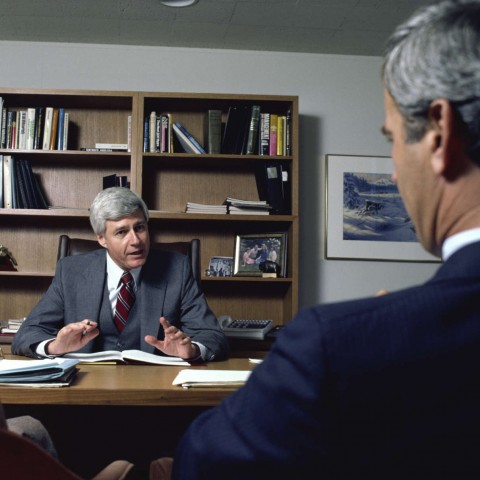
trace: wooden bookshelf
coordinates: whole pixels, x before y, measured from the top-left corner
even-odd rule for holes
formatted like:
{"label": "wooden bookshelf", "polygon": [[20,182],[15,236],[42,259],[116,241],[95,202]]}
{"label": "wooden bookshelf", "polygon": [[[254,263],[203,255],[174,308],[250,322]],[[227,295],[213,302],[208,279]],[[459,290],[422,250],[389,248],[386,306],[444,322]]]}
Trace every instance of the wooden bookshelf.
{"label": "wooden bookshelf", "polygon": [[[20,110],[37,106],[63,108],[70,114],[68,147],[67,151],[0,149],[0,155],[12,155],[28,159],[45,192],[49,204],[60,208],[45,210],[0,208],[0,243],[8,247],[18,262],[18,272],[0,272],[0,320],[26,316],[48,287],[55,269],[59,235],[63,234],[83,238],[94,238],[88,219],[88,208],[95,195],[102,189],[102,177],[110,174],[127,175],[133,190],[142,195],[150,210],[150,231],[153,242],[200,238],[202,271],[207,270],[211,256],[234,256],[235,235],[288,232],[287,276],[283,278],[236,277],[202,277],[202,287],[216,316],[227,314],[237,318],[271,318],[276,325],[285,325],[298,309],[298,252],[299,222],[298,199],[298,98],[293,96],[245,95],[141,92],[20,89],[0,88],[0,94],[7,109]],[[291,156],[281,156],[168,153],[143,152],[144,121],[151,111],[171,113],[174,121],[179,121],[203,144],[206,112],[210,109],[220,109],[225,123],[229,105],[259,104],[262,110],[283,115],[291,111]],[[291,215],[246,215],[184,214],[187,201],[219,205],[228,197],[259,200],[254,171],[260,163],[276,157],[290,165],[291,201]],[[80,149],[94,147],[96,143],[128,143],[128,116],[131,116],[131,152],[87,152]]]}

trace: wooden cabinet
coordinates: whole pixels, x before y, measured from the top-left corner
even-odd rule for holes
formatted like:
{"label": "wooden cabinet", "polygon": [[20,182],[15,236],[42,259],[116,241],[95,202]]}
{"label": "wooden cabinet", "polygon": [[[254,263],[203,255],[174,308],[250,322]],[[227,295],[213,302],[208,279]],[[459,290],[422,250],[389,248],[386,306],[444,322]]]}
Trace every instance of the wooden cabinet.
{"label": "wooden cabinet", "polygon": [[[149,222],[152,241],[200,239],[202,271],[207,270],[211,256],[233,256],[236,235],[288,232],[287,274],[285,278],[238,277],[202,277],[202,286],[211,307],[217,315],[228,314],[237,318],[272,318],[276,325],[283,325],[292,318],[298,307],[298,97],[280,96],[135,92],[0,89],[0,94],[7,109],[20,110],[38,106],[64,108],[70,115],[68,147],[66,151],[1,149],[0,154],[28,159],[46,194],[49,205],[60,207],[46,210],[0,208],[0,244],[7,246],[18,262],[18,272],[0,271],[0,319],[17,318],[27,315],[49,285],[55,269],[59,235],[64,233],[80,238],[93,238],[88,216],[88,208],[95,195],[102,189],[102,177],[110,174],[127,175],[132,189],[141,195],[148,205],[151,217]],[[262,111],[284,115],[291,112],[291,135],[292,155],[277,157],[290,164],[291,202],[292,210],[290,215],[229,215],[184,213],[187,201],[220,205],[227,196],[244,199],[259,199],[254,172],[260,163],[275,157],[256,155],[198,154],[176,153],[151,153],[143,151],[144,120],[153,111],[170,113],[174,121],[179,121],[203,144],[206,112],[210,109],[221,109],[224,123],[230,106],[259,104]],[[94,147],[96,143],[128,143],[128,117],[131,117],[131,150],[127,152],[88,152],[80,149]]]}

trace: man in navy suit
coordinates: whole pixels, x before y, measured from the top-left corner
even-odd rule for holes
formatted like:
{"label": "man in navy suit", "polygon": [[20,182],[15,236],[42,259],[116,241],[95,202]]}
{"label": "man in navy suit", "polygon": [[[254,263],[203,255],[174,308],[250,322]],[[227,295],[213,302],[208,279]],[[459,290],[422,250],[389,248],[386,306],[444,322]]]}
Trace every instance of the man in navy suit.
{"label": "man in navy suit", "polygon": [[385,89],[385,121],[383,132],[391,143],[395,179],[423,247],[444,260],[437,273],[425,284],[380,296],[303,309],[281,332],[266,359],[255,368],[246,385],[225,399],[222,404],[200,415],[188,428],[175,453],[172,478],[185,480],[246,479],[451,479],[480,478],[480,0],[445,0],[421,10],[395,31],[388,44],[382,72]]}
{"label": "man in navy suit", "polygon": [[[189,361],[208,361],[225,359],[229,354],[228,342],[195,279],[188,258],[178,253],[150,249],[148,225],[149,213],[144,201],[128,188],[114,187],[100,191],[90,207],[90,221],[101,248],[91,253],[66,257],[58,262],[55,276],[49,289],[29,315],[15,336],[11,353],[35,357],[49,357],[77,351],[86,352],[137,349],[147,352],[178,356]],[[121,276],[126,270],[133,275],[135,300],[123,331],[119,331],[113,320]]]}

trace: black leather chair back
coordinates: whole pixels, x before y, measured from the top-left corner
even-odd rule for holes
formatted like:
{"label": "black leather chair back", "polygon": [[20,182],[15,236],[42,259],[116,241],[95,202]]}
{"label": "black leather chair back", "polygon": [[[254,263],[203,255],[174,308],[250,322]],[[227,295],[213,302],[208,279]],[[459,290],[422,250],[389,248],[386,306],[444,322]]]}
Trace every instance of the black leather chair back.
{"label": "black leather chair back", "polygon": [[[178,252],[188,256],[190,258],[193,275],[199,285],[201,277],[200,250],[200,239],[192,239],[191,241],[183,242],[177,242],[155,243],[151,245],[151,248]],[[58,248],[57,261],[64,257],[89,252],[97,249],[102,248],[96,240],[91,240],[76,238],[71,238],[67,235],[60,235]]]}

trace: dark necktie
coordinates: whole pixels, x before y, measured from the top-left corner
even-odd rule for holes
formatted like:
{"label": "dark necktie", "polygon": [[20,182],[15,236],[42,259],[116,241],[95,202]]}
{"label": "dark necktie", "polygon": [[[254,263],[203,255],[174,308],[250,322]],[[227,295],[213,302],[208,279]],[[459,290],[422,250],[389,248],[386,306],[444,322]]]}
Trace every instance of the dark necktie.
{"label": "dark necktie", "polygon": [[120,333],[122,332],[126,324],[130,310],[135,302],[134,281],[131,273],[127,271],[123,273],[121,279],[122,285],[118,294],[114,317],[114,321]]}

